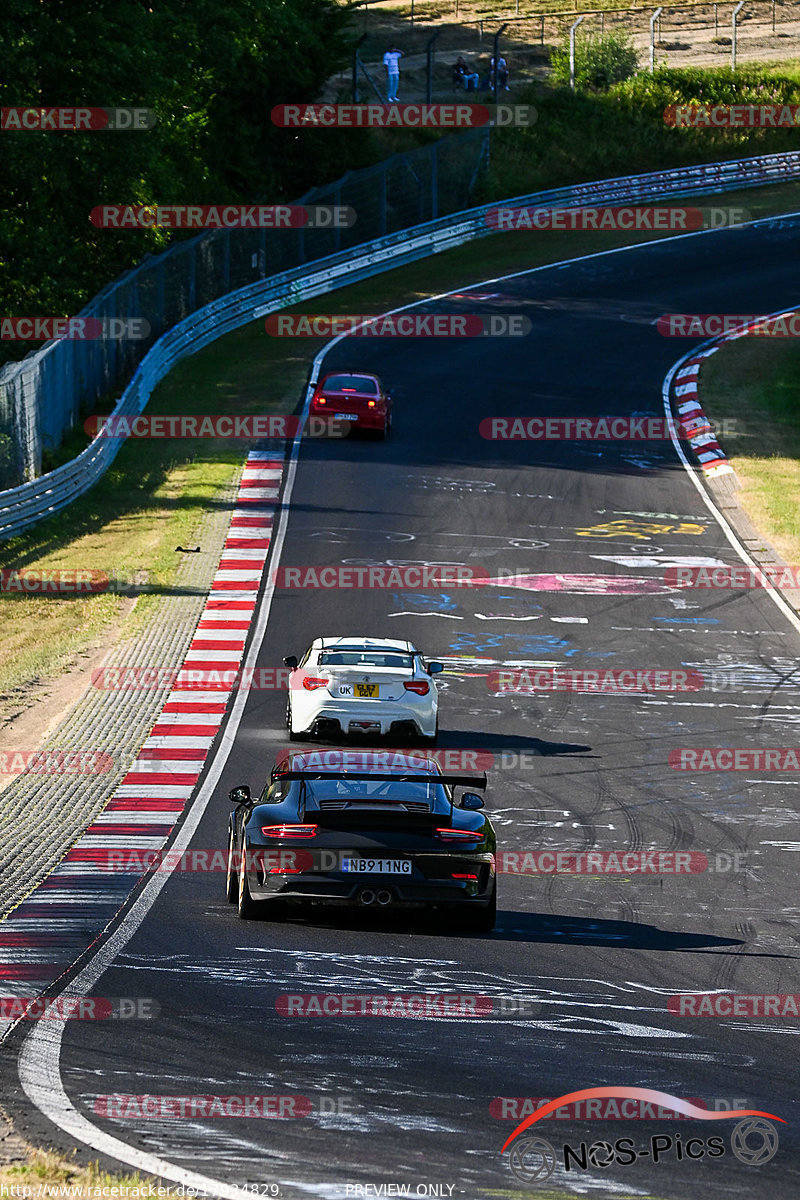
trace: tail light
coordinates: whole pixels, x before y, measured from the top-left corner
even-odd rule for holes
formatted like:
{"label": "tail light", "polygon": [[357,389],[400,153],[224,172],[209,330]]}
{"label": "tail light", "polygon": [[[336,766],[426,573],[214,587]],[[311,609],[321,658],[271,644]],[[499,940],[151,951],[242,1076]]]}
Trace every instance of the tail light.
{"label": "tail light", "polygon": [[312,691],[320,687],[325,687],[329,681],[327,678],[307,677],[303,681],[303,686],[305,690]]}
{"label": "tail light", "polygon": [[285,824],[283,825],[274,825],[261,827],[261,832],[263,836],[271,838],[312,838],[316,836],[317,824]]}
{"label": "tail light", "polygon": [[323,396],[316,396],[314,399],[314,403],[318,405],[325,405],[327,402],[327,398]]}
{"label": "tail light", "polygon": [[422,680],[414,680],[404,682],[404,688],[417,694],[422,695],[426,695],[429,690],[429,682]]}
{"label": "tail light", "polygon": [[470,873],[452,873],[451,876],[454,879],[471,881],[478,882],[478,875]]}
{"label": "tail light", "polygon": [[481,841],[485,838],[483,832],[477,831],[469,831],[450,828],[437,828],[435,832],[438,838],[442,841],[464,843],[476,843]]}
{"label": "tail light", "polygon": [[377,402],[373,400],[369,400],[368,403],[368,408],[372,408],[376,407]]}

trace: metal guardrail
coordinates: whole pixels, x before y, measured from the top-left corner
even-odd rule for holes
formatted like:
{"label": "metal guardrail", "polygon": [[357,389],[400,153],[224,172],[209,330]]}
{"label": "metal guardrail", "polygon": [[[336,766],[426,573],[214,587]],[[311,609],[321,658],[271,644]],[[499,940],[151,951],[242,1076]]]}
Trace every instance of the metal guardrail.
{"label": "metal guardrail", "polygon": [[[495,232],[485,221],[487,212],[498,207],[570,207],[714,193],[800,177],[800,151],[617,178],[530,194],[501,202],[497,201],[383,237],[235,290],[204,306],[164,333],[146,355],[114,409],[114,416],[135,416],[143,411],[154,388],[176,363],[222,336],[263,315]],[[77,458],[36,480],[0,494],[0,540],[4,540],[65,507],[88,490],[111,465],[124,439],[98,436]]]}

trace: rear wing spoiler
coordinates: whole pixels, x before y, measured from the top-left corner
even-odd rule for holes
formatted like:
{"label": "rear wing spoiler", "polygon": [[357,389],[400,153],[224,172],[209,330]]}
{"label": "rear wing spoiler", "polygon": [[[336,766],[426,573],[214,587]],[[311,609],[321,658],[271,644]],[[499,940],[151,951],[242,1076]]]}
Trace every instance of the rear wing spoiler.
{"label": "rear wing spoiler", "polygon": [[296,780],[343,780],[408,782],[468,786],[485,790],[487,786],[487,777],[485,773],[478,775],[455,775],[400,773],[386,773],[342,770],[338,771],[278,771],[272,770],[271,779]]}

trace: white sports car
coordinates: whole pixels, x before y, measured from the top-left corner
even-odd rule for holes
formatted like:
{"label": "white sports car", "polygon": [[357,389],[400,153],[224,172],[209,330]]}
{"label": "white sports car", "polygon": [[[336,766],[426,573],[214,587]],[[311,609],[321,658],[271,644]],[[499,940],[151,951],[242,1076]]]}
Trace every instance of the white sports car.
{"label": "white sports car", "polygon": [[438,693],[432,676],[444,669],[439,662],[425,663],[420,653],[410,642],[376,638],[340,637],[316,639],[300,660],[293,656],[283,659],[290,670],[286,721],[291,740],[317,736],[321,737],[387,735],[399,738],[421,740],[424,744],[435,745],[438,734]]}

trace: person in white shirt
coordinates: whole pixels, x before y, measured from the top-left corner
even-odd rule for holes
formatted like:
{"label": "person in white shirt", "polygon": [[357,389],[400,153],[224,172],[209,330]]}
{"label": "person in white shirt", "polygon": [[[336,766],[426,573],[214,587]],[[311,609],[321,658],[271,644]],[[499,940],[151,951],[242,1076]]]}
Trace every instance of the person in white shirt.
{"label": "person in white shirt", "polygon": [[391,47],[384,55],[383,62],[387,69],[388,78],[387,101],[391,103],[398,101],[397,92],[399,85],[399,60],[403,53],[395,47]]}
{"label": "person in white shirt", "polygon": [[[506,61],[504,57],[498,56],[498,81],[499,87],[507,91],[511,90],[508,84],[508,70]],[[490,61],[490,89],[494,90],[495,61],[493,56]]]}

